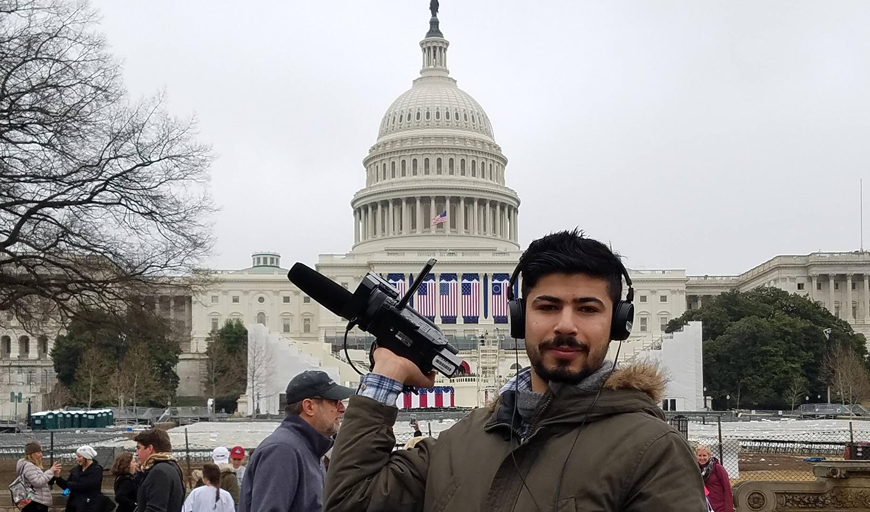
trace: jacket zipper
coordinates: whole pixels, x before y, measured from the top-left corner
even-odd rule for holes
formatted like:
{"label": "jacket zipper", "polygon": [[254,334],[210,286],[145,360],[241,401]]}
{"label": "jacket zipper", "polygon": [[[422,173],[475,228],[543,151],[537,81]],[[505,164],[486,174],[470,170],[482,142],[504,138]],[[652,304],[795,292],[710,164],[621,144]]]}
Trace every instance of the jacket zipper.
{"label": "jacket zipper", "polygon": [[553,400],[553,394],[550,394],[543,406],[533,420],[529,429],[529,436],[521,442],[524,442],[531,438],[534,434],[541,418],[548,408]]}

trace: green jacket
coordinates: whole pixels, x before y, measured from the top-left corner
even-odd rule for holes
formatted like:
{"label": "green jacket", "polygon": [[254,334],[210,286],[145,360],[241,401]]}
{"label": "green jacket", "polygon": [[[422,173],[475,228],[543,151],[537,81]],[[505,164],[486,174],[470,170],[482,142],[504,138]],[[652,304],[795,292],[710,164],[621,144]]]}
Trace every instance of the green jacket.
{"label": "green jacket", "polygon": [[[519,444],[519,422],[511,424],[514,393],[507,390],[491,408],[477,408],[436,439],[425,439],[413,449],[393,451],[395,440],[392,428],[398,410],[362,396],[351,397],[328,471],[324,501],[324,512],[391,511],[537,511],[564,511],[605,512],[698,512],[706,510],[703,487],[696,459],[685,440],[667,424],[658,405],[665,384],[660,371],[654,366],[636,365],[619,369],[608,379],[593,410],[587,415],[595,395],[567,385],[547,392],[539,405],[528,438]],[[531,494],[525,489],[516,466],[523,475]]]}

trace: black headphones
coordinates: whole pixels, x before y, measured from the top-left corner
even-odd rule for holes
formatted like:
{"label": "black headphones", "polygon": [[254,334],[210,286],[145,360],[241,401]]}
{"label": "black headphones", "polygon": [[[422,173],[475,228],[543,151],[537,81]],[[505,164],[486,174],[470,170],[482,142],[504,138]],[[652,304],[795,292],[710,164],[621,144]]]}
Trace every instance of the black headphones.
{"label": "black headphones", "polygon": [[[626,340],[631,333],[634,316],[634,307],[633,302],[634,292],[631,279],[624,265],[619,261],[622,275],[625,279],[628,289],[625,300],[621,300],[614,305],[611,327],[610,339],[616,341]],[[522,257],[510,278],[508,286],[508,304],[510,319],[510,333],[513,338],[520,339],[525,339],[525,298],[515,297],[513,290],[523,266]]]}

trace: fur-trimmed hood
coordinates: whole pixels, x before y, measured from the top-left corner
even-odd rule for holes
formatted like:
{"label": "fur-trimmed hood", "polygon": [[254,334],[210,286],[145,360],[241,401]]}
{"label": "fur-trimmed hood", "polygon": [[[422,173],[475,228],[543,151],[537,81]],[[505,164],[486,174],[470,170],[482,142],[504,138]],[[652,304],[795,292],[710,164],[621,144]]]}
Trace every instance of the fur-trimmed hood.
{"label": "fur-trimmed hood", "polygon": [[659,365],[649,362],[633,363],[618,367],[605,383],[604,389],[617,390],[635,390],[645,392],[654,403],[659,403],[663,397],[668,379],[664,371]]}

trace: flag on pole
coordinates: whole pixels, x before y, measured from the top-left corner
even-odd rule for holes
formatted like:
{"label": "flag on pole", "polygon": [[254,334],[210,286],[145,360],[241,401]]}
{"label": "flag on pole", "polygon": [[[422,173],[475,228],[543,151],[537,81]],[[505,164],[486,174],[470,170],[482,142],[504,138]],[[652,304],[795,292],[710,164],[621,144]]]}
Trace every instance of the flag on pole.
{"label": "flag on pole", "polygon": [[432,225],[438,225],[443,223],[446,222],[447,218],[447,212],[446,210],[440,214],[436,216],[432,219]]}

